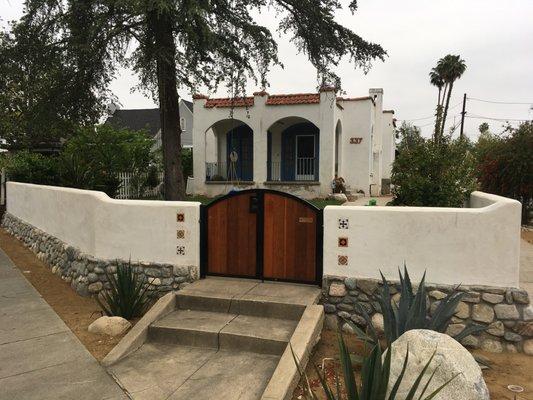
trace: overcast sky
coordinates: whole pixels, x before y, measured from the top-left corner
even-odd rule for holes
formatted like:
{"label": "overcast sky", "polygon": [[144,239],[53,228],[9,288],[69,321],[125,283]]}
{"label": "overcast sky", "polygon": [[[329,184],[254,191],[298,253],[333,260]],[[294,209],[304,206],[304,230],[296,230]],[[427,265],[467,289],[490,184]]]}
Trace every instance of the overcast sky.
{"label": "overcast sky", "polygon": [[[367,95],[370,87],[384,88],[384,108],[395,110],[397,120],[411,120],[428,117],[412,122],[422,127],[424,134],[431,135],[437,90],[429,84],[428,74],[439,58],[449,53],[458,54],[466,61],[467,69],[462,78],[456,83],[450,104],[455,107],[449,111],[448,126],[453,125],[454,115],[458,124],[463,92],[473,98],[499,102],[513,102],[526,104],[497,104],[468,100],[466,115],[520,120],[533,119],[533,9],[533,0],[359,0],[359,10],[354,16],[347,10],[338,13],[338,20],[368,40],[381,44],[388,53],[385,62],[377,62],[366,76],[347,62],[340,65],[337,72],[342,77],[343,89],[352,97]],[[316,90],[316,72],[304,55],[297,55],[295,47],[283,36],[278,38],[280,58],[286,69],[273,69],[269,76],[269,94],[311,92]],[[155,107],[153,100],[130,90],[136,84],[136,78],[129,70],[121,70],[120,76],[112,83],[112,90],[118,97],[123,108],[142,108]],[[0,0],[2,4],[0,16],[5,21],[20,17],[22,10],[22,0]],[[469,136],[476,137],[483,119],[467,118],[466,131]],[[261,22],[272,29],[276,27],[274,12],[261,14]],[[486,120],[495,132],[501,131],[502,121]],[[190,93],[181,90],[180,95],[190,100]],[[250,86],[247,92],[252,93],[257,88]],[[222,90],[216,95],[226,95]]]}

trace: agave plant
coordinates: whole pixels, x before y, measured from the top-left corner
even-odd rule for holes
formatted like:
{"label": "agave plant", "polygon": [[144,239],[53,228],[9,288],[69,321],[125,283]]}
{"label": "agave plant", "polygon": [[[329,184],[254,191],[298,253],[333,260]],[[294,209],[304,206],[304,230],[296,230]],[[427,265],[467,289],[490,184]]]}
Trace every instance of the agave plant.
{"label": "agave plant", "polygon": [[[345,392],[345,397],[341,394],[339,377],[335,375],[336,389],[332,389],[326,380],[325,371],[321,372],[314,366],[323,390],[328,400],[339,400],[343,399],[350,400],[395,400],[407,368],[409,356],[409,347],[407,349],[400,374],[389,390],[389,382],[391,366],[391,349],[387,351],[384,358],[380,345],[376,343],[369,355],[363,358],[360,385],[357,384],[350,356],[342,334],[338,332],[338,339],[339,353]],[[453,380],[459,374],[455,375],[432,392],[426,395],[429,386],[433,379],[438,368],[438,365],[428,378],[416,400],[429,400],[433,398]],[[401,396],[406,400],[414,400],[415,396],[434,357],[435,351],[414,382],[412,382],[406,397]],[[300,366],[298,361],[293,351],[293,356],[297,365],[300,376],[305,378],[304,393],[307,398],[318,399],[311,387],[307,376]]]}
{"label": "agave plant", "polygon": [[[425,285],[425,272],[415,294],[413,294],[413,287],[406,266],[404,266],[404,275],[399,270],[401,296],[398,303],[392,301],[390,287],[385,277],[381,274],[383,284],[380,293],[376,298],[380,306],[383,316],[385,338],[388,346],[405,332],[414,329],[426,329],[444,333],[448,327],[459,303],[466,294],[458,291],[458,287],[441,300],[434,311],[430,314],[427,299],[427,289]],[[366,334],[354,324],[350,323],[352,327],[362,339],[372,342],[377,342],[378,336],[371,319],[361,304],[355,303],[357,311],[365,320],[369,329]],[[468,324],[461,332],[453,337],[459,342],[468,335],[485,330],[486,327],[476,324]]]}
{"label": "agave plant", "polygon": [[134,272],[130,262],[126,265],[118,265],[116,274],[106,273],[110,285],[110,289],[101,291],[99,296],[96,299],[105,314],[109,316],[120,316],[126,319],[131,319],[137,317],[142,316],[149,306],[147,291],[148,285],[145,285],[145,279],[141,278],[139,274]]}

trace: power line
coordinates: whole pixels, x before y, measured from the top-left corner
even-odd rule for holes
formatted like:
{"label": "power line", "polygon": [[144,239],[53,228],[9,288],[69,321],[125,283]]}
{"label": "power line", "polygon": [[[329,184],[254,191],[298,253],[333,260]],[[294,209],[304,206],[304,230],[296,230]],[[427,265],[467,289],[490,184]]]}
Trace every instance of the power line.
{"label": "power line", "polygon": [[467,99],[470,100],[488,103],[498,104],[525,105],[533,105],[533,102],[507,102],[499,101],[487,100],[483,99],[475,98],[468,97]]}
{"label": "power line", "polygon": [[510,121],[521,122],[528,121],[528,119],[526,118],[521,119],[503,118],[499,118],[489,117],[472,114],[467,114],[466,117],[467,118],[482,119],[500,121]]}
{"label": "power line", "polygon": [[[433,118],[435,118],[435,115],[433,115],[429,116],[420,118],[412,119],[403,119],[400,121],[411,122],[428,119]],[[449,108],[448,110],[451,110],[455,108],[461,104],[463,102],[461,101],[450,107]]]}

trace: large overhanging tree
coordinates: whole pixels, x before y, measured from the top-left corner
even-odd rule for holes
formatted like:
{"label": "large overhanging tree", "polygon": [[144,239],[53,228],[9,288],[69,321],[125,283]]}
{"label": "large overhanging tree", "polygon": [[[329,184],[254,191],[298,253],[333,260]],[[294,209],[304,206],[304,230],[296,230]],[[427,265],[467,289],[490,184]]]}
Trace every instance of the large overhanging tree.
{"label": "large overhanging tree", "polygon": [[[349,29],[336,22],[334,13],[343,6],[339,0],[61,0],[27,0],[25,14],[20,23],[28,29],[48,38],[49,43],[63,50],[65,62],[75,66],[78,72],[79,89],[95,92],[108,82],[119,65],[128,65],[141,76],[141,88],[154,94],[159,103],[162,133],[165,185],[165,197],[169,200],[181,199],[184,195],[184,182],[181,167],[181,155],[178,99],[178,87],[187,87],[194,91],[201,86],[213,91],[221,84],[226,84],[233,89],[232,94],[242,93],[246,81],[250,79],[264,88],[267,84],[267,73],[272,66],[282,64],[277,55],[277,45],[270,30],[257,22],[267,9],[275,11],[279,21],[279,31],[289,36],[300,52],[305,53],[317,70],[319,82],[340,87],[340,80],[333,70],[345,56],[356,66],[368,70],[375,58],[383,60],[386,53],[381,46],[366,41]],[[347,5],[353,13],[358,6],[354,0]]]}

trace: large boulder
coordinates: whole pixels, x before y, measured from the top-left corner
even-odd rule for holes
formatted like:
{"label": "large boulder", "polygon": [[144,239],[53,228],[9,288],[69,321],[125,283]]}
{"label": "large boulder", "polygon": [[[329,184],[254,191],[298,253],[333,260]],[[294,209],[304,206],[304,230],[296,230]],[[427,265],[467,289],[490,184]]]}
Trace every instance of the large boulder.
{"label": "large boulder", "polygon": [[346,195],[342,193],[333,193],[328,196],[329,199],[338,201],[343,203],[348,201],[348,199]]}
{"label": "large boulder", "polygon": [[435,351],[435,355],[414,398],[418,398],[430,375],[438,365],[437,370],[426,393],[431,393],[455,375],[457,375],[433,400],[486,400],[490,399],[488,390],[482,375],[481,369],[470,353],[458,342],[448,335],[429,330],[410,330],[405,333],[392,344],[391,367],[389,383],[389,391],[401,372],[408,345],[409,347],[409,355],[408,364],[396,400],[404,400],[418,376]]}
{"label": "large boulder", "polygon": [[131,327],[131,323],[127,320],[121,317],[116,316],[110,317],[106,316],[102,316],[90,324],[88,328],[88,332],[99,334],[105,334],[111,336],[118,336],[124,333]]}

